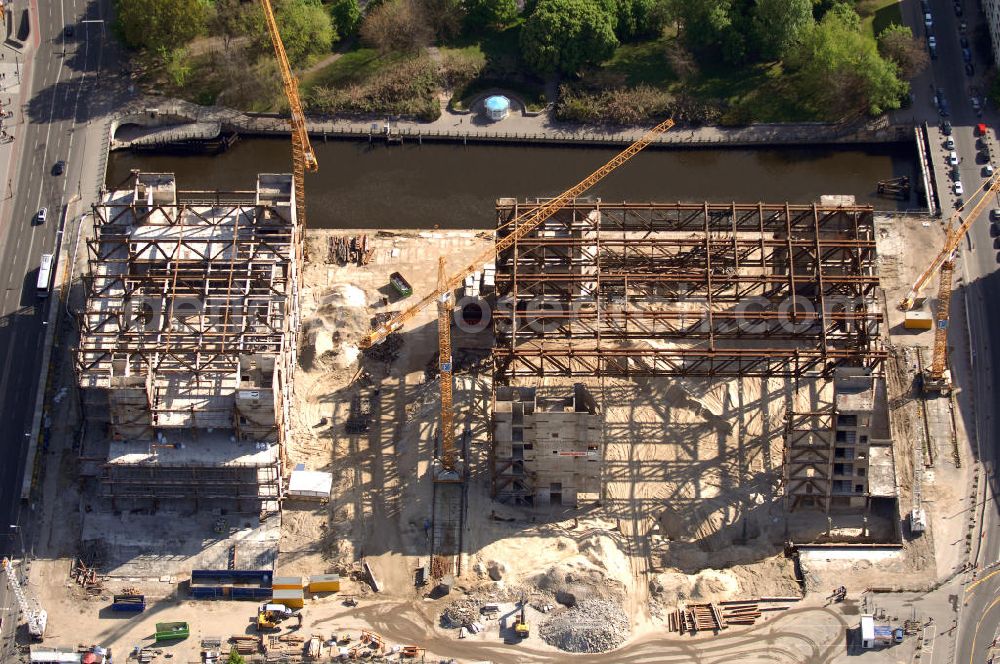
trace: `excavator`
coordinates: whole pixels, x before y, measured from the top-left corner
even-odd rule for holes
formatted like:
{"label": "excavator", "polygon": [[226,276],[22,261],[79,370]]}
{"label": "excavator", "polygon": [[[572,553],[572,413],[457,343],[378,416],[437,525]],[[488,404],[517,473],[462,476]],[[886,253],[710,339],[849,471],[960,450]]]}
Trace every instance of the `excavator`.
{"label": "excavator", "polygon": [[523,597],[520,602],[520,612],[514,624],[514,631],[516,636],[520,639],[527,639],[530,635],[530,626],[526,618],[526,607],[527,603]]}
{"label": "excavator", "polygon": [[936,320],[932,363],[923,377],[923,387],[925,391],[947,395],[951,390],[951,377],[947,365],[947,336],[950,319],[950,307],[955,261],[959,247],[969,229],[992,198],[1000,189],[1000,176],[994,175],[983,183],[969,198],[966,203],[955,211],[948,221],[944,246],[931,263],[918,277],[898,307],[904,312],[913,308],[923,288],[935,273],[939,273],[939,286],[937,300]]}

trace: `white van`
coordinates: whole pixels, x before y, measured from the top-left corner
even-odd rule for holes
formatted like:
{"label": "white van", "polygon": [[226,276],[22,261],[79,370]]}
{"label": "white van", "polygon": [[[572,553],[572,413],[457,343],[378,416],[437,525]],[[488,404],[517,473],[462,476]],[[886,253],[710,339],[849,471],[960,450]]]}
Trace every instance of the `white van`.
{"label": "white van", "polygon": [[41,257],[38,277],[36,287],[36,293],[39,298],[44,298],[48,297],[51,285],[52,277],[54,270],[54,258],[52,254],[43,254]]}

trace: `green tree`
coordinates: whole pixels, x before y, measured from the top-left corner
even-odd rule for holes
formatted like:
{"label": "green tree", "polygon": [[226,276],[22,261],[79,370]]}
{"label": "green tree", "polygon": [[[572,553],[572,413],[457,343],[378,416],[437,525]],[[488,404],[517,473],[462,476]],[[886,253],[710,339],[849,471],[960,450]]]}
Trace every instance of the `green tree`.
{"label": "green tree", "polygon": [[[276,20],[286,53],[293,67],[302,66],[315,56],[329,52],[333,42],[337,37],[329,14],[318,0],[272,0]],[[256,40],[262,52],[272,53],[273,49],[261,6],[256,2],[247,5],[248,9],[241,19],[241,32]]]}
{"label": "green tree", "polygon": [[672,0],[671,12],[681,28],[683,38],[687,46],[695,51],[705,51],[718,48],[726,34],[733,26],[732,0]]}
{"label": "green tree", "polygon": [[518,9],[516,0],[462,0],[466,13],[466,23],[470,30],[478,31],[499,29],[509,24],[517,17]]}
{"label": "green tree", "polygon": [[584,65],[602,61],[611,56],[619,43],[614,33],[615,19],[595,0],[539,0],[537,7],[524,24],[520,40],[523,56],[527,64],[539,73],[552,73],[558,71],[569,74],[576,74]]}
{"label": "green tree", "polygon": [[448,39],[453,38],[460,34],[465,17],[465,9],[461,0],[419,0],[421,12],[428,27],[438,39]]}
{"label": "green tree", "polygon": [[899,68],[901,76],[905,79],[910,79],[929,65],[929,57],[922,42],[914,37],[909,27],[896,24],[891,24],[878,35],[878,49],[881,55],[895,63]]}
{"label": "green tree", "polygon": [[234,649],[231,649],[227,660],[227,664],[245,664],[245,658]]}
{"label": "green tree", "polygon": [[117,27],[127,46],[137,49],[146,49],[157,51],[165,50],[170,51],[184,45],[203,32],[208,15],[208,6],[201,0],[117,0]]}
{"label": "green tree", "polygon": [[783,57],[791,47],[798,43],[814,21],[812,10],[813,4],[812,0],[756,0],[753,19],[754,35],[758,52],[765,58],[774,59]]}
{"label": "green tree", "polygon": [[808,33],[786,58],[786,64],[792,72],[800,103],[819,117],[837,120],[861,113],[876,115],[899,107],[901,97],[908,91],[908,84],[899,78],[899,69],[895,63],[879,55],[875,42],[862,33],[859,16],[849,7],[841,4],[833,7]]}
{"label": "green tree", "polygon": [[626,41],[642,37],[656,36],[662,29],[665,21],[658,7],[659,0],[614,0],[613,9],[616,20],[616,34],[620,41]]}
{"label": "green tree", "polygon": [[334,28],[340,39],[354,35],[356,33],[361,21],[361,12],[356,0],[335,0],[328,7],[333,22]]}
{"label": "green tree", "polygon": [[281,0],[275,7],[275,16],[286,52],[293,66],[300,66],[314,56],[328,53],[336,36],[330,16],[318,0]]}

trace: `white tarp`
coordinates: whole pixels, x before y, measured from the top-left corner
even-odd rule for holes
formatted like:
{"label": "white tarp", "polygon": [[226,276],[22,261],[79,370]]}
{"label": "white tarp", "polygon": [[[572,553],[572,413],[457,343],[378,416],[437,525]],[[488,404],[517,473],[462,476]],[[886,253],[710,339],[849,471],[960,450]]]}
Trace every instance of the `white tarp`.
{"label": "white tarp", "polygon": [[288,494],[293,497],[328,499],[331,492],[333,479],[330,473],[318,471],[311,471],[297,468],[292,472],[289,484]]}

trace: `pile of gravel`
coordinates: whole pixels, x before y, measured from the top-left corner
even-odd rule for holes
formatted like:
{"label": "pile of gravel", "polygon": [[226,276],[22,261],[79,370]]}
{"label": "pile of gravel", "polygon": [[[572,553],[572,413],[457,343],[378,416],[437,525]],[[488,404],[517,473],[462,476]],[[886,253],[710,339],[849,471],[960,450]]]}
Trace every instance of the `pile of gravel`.
{"label": "pile of gravel", "polygon": [[621,605],[615,601],[594,598],[581,600],[571,608],[558,612],[540,626],[539,633],[547,643],[567,652],[591,653],[604,652],[617,648],[628,638],[630,631],[630,622]]}

